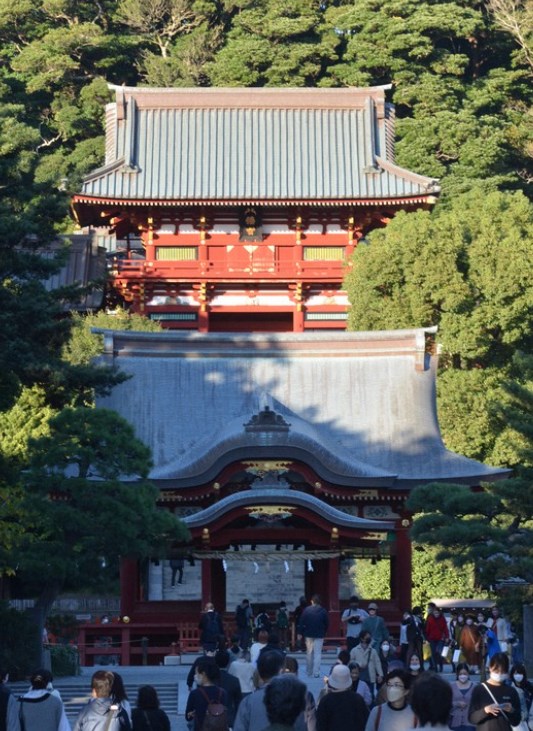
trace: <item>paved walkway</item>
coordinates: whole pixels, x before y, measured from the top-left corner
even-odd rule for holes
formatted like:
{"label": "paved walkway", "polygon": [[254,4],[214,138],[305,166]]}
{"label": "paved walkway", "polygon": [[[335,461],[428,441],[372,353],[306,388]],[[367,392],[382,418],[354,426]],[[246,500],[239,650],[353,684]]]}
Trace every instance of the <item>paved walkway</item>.
{"label": "paved walkway", "polygon": [[[184,715],[188,692],[186,681],[187,675],[196,655],[189,655],[183,657],[183,664],[174,666],[134,666],[117,668],[121,675],[129,691],[131,705],[135,706],[137,688],[142,685],[149,684],[164,690],[167,701],[162,705],[174,710],[169,714],[172,731],[187,731]],[[57,679],[54,684],[62,695],[72,726],[77,713],[77,706],[89,699],[90,678],[95,669],[106,669],[113,670],[113,666],[82,667],[80,676]],[[307,678],[305,670],[305,656],[301,654],[294,654],[299,663],[299,676],[316,698],[323,686],[323,677],[328,674],[332,665],[335,661],[336,653],[324,653],[321,668],[321,678]],[[174,692],[178,695],[176,700],[168,698],[169,692]],[[15,692],[22,692],[21,684],[16,684]],[[442,676],[449,680],[453,678],[450,672]]]}

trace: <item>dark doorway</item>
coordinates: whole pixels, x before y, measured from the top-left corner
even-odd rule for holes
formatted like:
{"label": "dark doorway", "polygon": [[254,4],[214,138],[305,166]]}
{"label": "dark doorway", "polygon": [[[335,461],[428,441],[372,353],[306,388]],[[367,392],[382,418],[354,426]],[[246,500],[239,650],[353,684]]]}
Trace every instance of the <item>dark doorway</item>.
{"label": "dark doorway", "polygon": [[209,332],[293,332],[293,316],[292,312],[277,313],[209,313]]}

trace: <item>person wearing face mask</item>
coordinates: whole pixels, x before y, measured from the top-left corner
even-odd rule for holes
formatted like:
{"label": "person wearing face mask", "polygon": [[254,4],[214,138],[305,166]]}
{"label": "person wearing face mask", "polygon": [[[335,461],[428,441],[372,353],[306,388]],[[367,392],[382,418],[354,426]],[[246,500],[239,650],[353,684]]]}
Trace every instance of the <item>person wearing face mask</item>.
{"label": "person wearing face mask", "polygon": [[360,676],[369,686],[373,698],[375,694],[376,681],[379,685],[384,677],[383,670],[379,656],[376,650],[371,646],[372,638],[369,631],[362,631],[360,637],[360,643],[350,651],[350,661],[357,663],[360,669]]}
{"label": "person wearing face mask", "polygon": [[211,702],[219,703],[227,707],[228,703],[226,691],[218,685],[220,681],[220,671],[213,658],[204,657],[199,660],[197,664],[194,679],[197,687],[188,695],[185,713],[185,717],[189,727],[195,731],[201,731],[208,704]]}
{"label": "person wearing face mask", "polygon": [[349,606],[342,614],[341,621],[345,626],[346,642],[347,650],[350,651],[358,643],[363,621],[370,615],[364,610],[359,608],[359,600],[357,596],[354,595],[350,597]]}
{"label": "person wearing face mask", "polygon": [[474,622],[474,617],[471,615],[467,615],[465,624],[459,636],[459,646],[466,662],[473,673],[478,673],[481,662],[481,655],[480,651],[481,643],[481,635]]}
{"label": "person wearing face mask", "polygon": [[526,677],[525,667],[521,664],[512,665],[509,675],[509,684],[517,691],[520,701],[522,720],[526,722],[528,721],[529,712],[531,704],[531,696],[529,696],[529,704],[525,687],[523,687],[524,681]]}
{"label": "person wearing face mask", "polygon": [[423,672],[423,668],[422,663],[420,659],[417,655],[412,655],[409,664],[409,673],[412,678],[416,678]]}
{"label": "person wearing face mask", "polygon": [[[528,680],[527,673],[524,663],[519,662],[514,664],[510,672],[510,676],[513,683],[517,690],[519,688],[523,691],[528,712],[530,712],[533,707],[533,684]],[[533,723],[529,725],[533,730]]]}
{"label": "person wearing face mask", "polygon": [[396,658],[395,648],[390,639],[382,641],[382,642],[379,648],[378,655],[381,662],[383,673],[383,677],[385,677],[388,671],[388,665],[390,661]]}
{"label": "person wearing face mask", "polygon": [[474,731],[474,726],[468,722],[468,712],[474,687],[469,675],[469,668],[467,663],[458,663],[456,670],[456,681],[451,683],[452,693],[452,708],[449,725],[453,731]]}
{"label": "person wearing face mask", "polygon": [[386,677],[386,703],[375,706],[371,711],[364,731],[407,731],[416,726],[416,719],[412,710],[407,701],[412,679],[405,670],[396,669],[389,672]]}
{"label": "person wearing face mask", "polygon": [[441,652],[445,644],[449,643],[449,633],[448,626],[444,617],[438,607],[434,607],[433,611],[426,620],[425,635],[430,645],[431,651],[430,670],[443,672],[443,660]]}
{"label": "person wearing face mask", "polygon": [[476,725],[477,731],[510,731],[510,726],[517,726],[521,720],[520,700],[516,689],[505,683],[508,677],[509,667],[509,659],[505,653],[499,652],[492,657],[489,664],[489,678],[487,682],[475,686],[473,691],[468,714],[469,722]]}

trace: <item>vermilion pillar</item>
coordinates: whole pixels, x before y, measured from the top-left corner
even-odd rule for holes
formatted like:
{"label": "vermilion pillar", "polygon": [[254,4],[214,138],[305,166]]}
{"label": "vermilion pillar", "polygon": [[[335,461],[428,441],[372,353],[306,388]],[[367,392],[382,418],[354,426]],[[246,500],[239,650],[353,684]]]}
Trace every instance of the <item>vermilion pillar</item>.
{"label": "vermilion pillar", "polygon": [[392,597],[396,599],[398,608],[401,611],[411,608],[412,571],[411,544],[408,532],[411,524],[407,520],[403,520],[396,528],[396,554],[391,564],[391,575]]}
{"label": "vermilion pillar", "polygon": [[120,606],[121,616],[127,616],[131,617],[134,612],[136,602],[138,598],[138,594],[140,583],[139,563],[136,559],[130,558],[122,558],[120,564],[120,576],[121,604]]}
{"label": "vermilion pillar", "polygon": [[330,621],[328,635],[340,636],[340,622],[339,599],[339,558],[335,557],[327,560],[327,584],[328,588],[327,599],[327,603],[329,610],[329,617]]}

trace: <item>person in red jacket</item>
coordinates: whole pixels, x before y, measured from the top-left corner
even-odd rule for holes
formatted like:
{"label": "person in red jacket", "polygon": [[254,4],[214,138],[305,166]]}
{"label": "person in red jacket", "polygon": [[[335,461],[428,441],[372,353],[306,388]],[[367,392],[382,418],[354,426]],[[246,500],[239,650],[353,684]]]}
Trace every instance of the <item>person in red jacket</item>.
{"label": "person in red jacket", "polygon": [[442,652],[444,645],[449,643],[449,630],[445,619],[439,607],[434,607],[427,618],[425,626],[425,636],[431,647],[430,670],[441,672],[443,671],[443,661]]}

